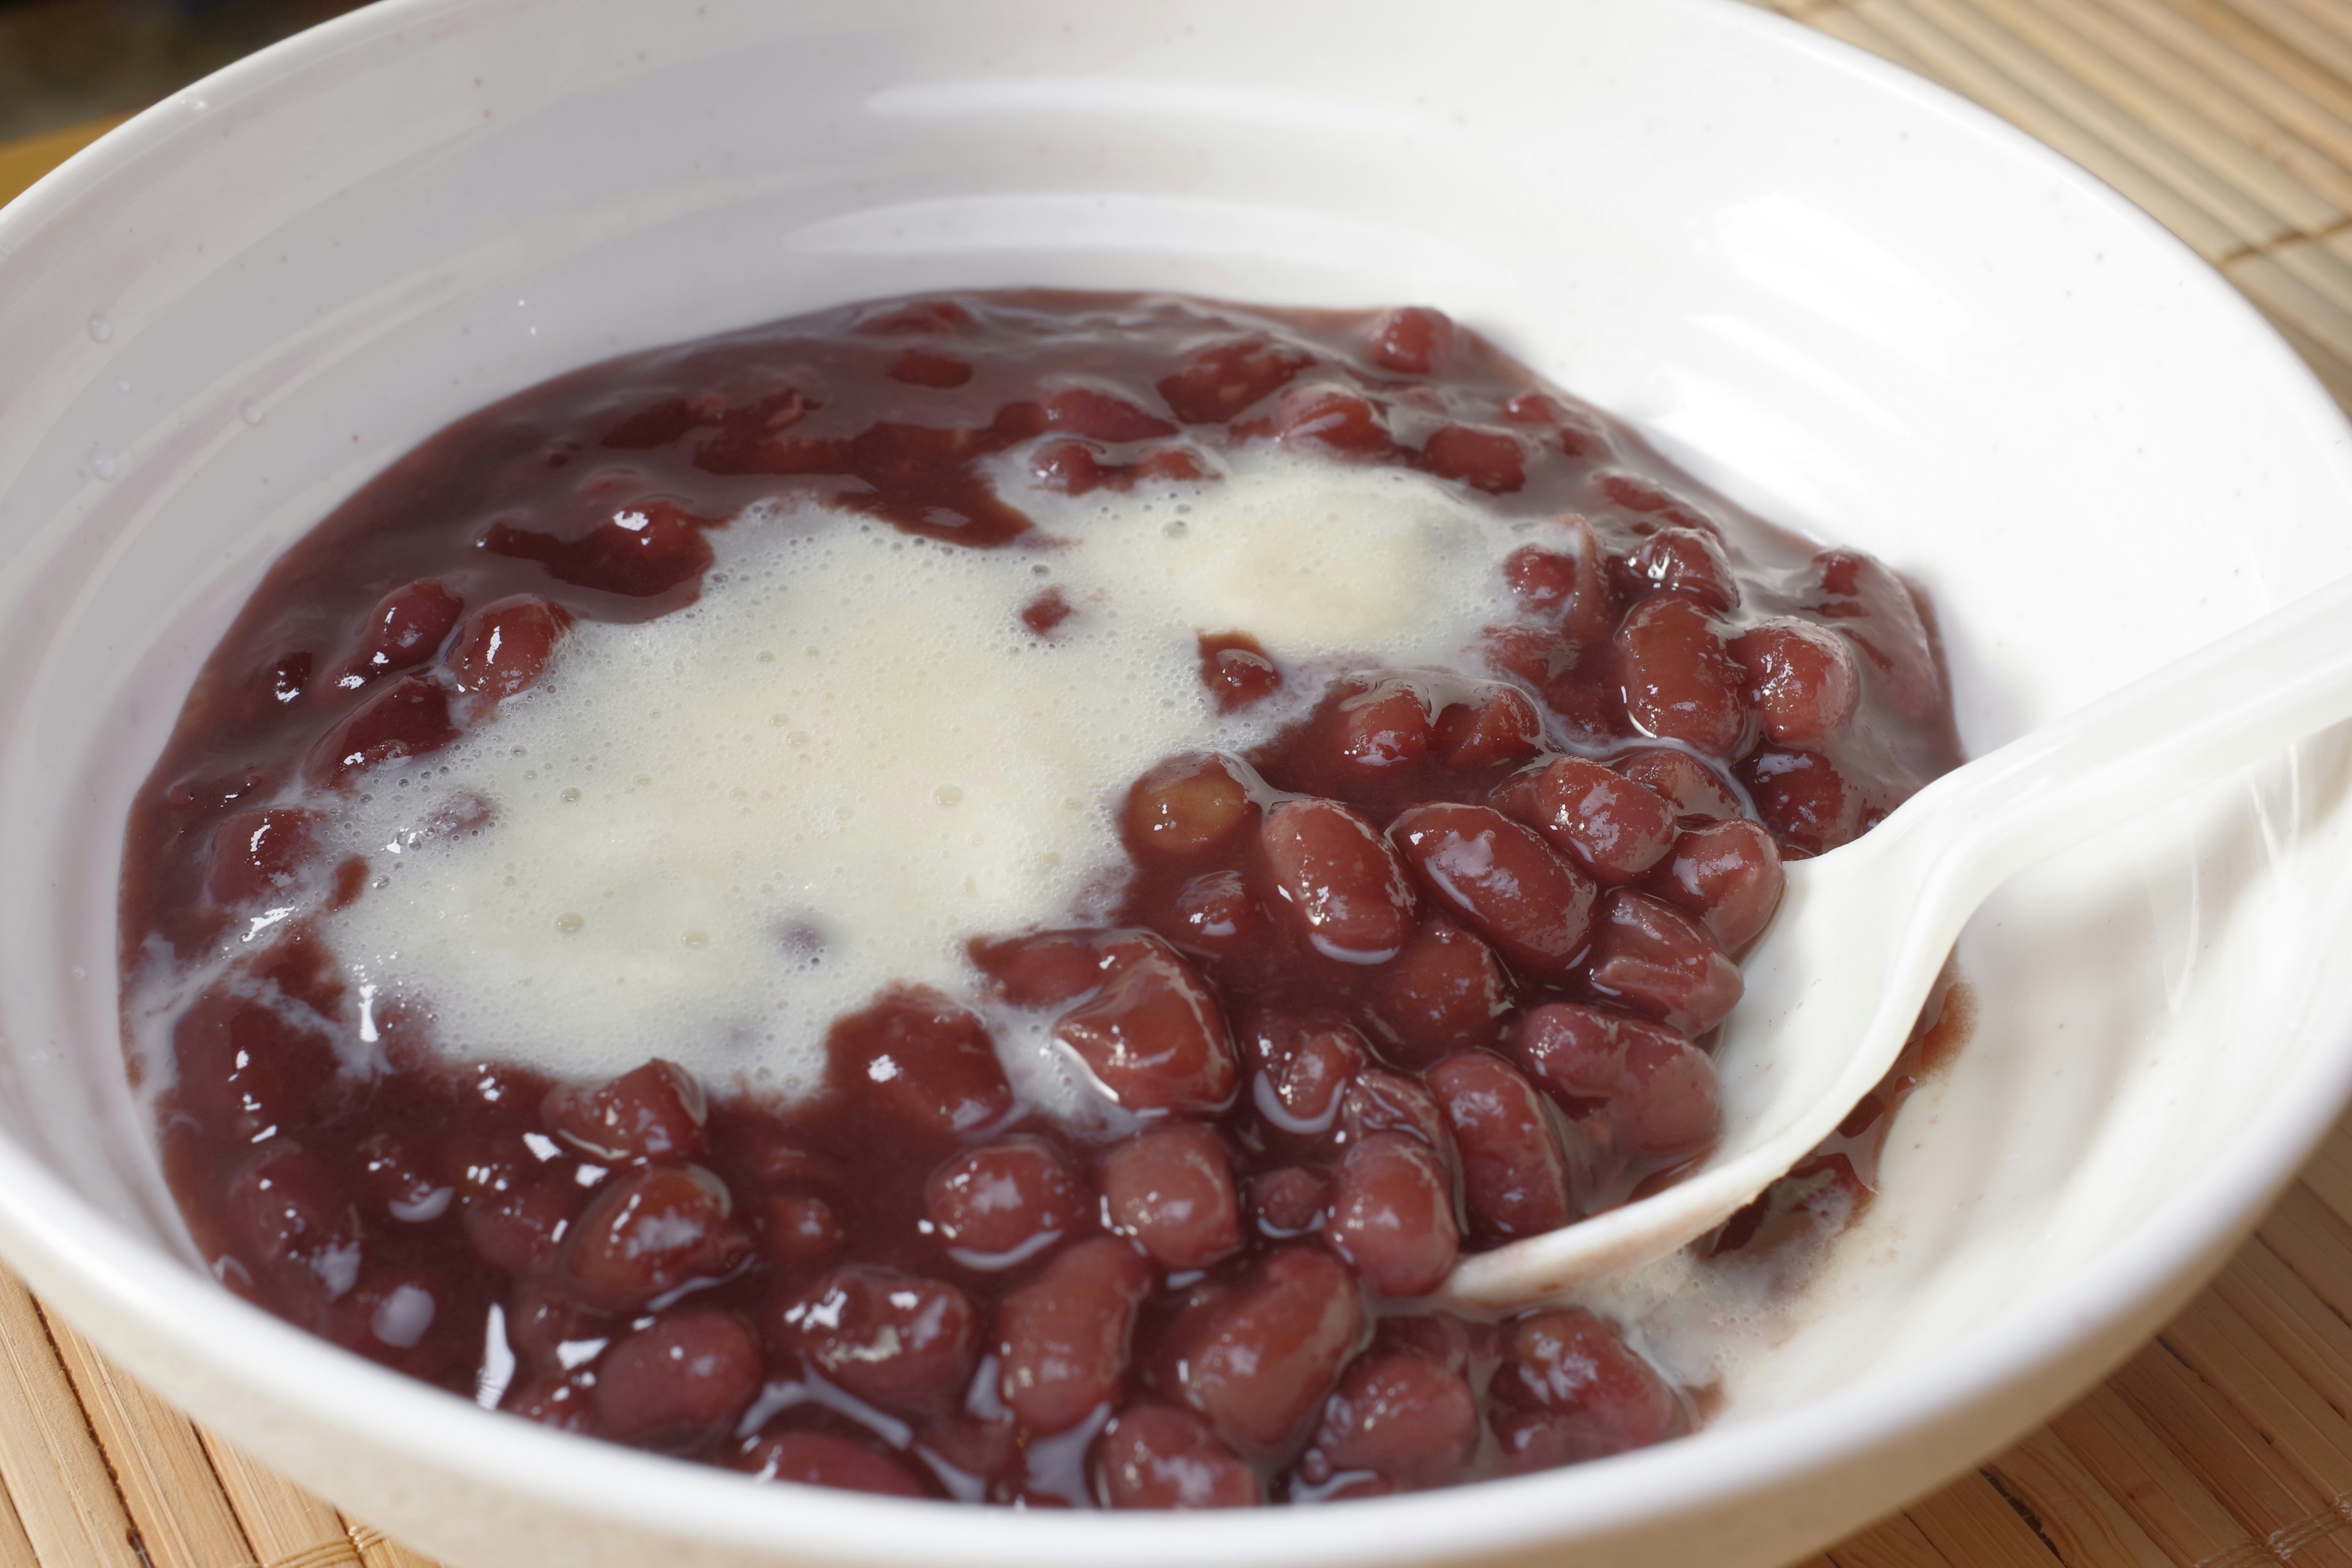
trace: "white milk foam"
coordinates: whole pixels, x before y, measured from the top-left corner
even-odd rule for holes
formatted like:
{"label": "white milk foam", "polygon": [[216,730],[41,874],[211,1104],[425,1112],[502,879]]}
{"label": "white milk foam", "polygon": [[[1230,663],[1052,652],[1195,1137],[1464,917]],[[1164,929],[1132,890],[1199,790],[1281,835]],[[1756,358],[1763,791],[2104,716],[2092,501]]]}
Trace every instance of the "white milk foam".
{"label": "white milk foam", "polygon": [[[695,606],[641,625],[580,624],[542,679],[446,751],[402,772],[380,771],[358,803],[341,805],[334,847],[367,855],[376,879],[322,931],[371,1007],[401,998],[428,1013],[448,1049],[590,1079],[667,1056],[713,1082],[790,1094],[820,1077],[826,1026],[898,981],[973,996],[970,938],[1099,918],[1125,877],[1116,819],[1133,777],[1173,751],[1246,748],[1302,710],[1323,674],[1360,665],[1469,668],[1463,650],[1507,608],[1499,570],[1513,528],[1446,483],[1406,471],[1263,459],[1214,481],[1073,500],[1006,489],[1041,524],[1038,542],[985,551],[934,542],[806,503],[754,509],[710,536],[719,558]],[[1199,679],[1198,633],[1247,630],[1308,689],[1234,719],[1219,715]],[[425,822],[467,794],[492,803],[492,822],[471,836],[419,838]],[[1026,630],[1018,612],[1051,586],[1076,612],[1046,639]]]}

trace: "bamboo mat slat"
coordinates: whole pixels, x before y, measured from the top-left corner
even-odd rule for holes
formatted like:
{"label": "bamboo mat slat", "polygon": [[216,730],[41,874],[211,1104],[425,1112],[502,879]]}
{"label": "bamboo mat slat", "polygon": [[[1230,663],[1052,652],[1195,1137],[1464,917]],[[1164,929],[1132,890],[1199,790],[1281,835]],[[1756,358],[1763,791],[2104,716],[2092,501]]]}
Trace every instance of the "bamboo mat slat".
{"label": "bamboo mat slat", "polygon": [[[2108,1383],[1979,1469],[1794,1568],[2352,1568],[2352,1120],[2347,1120],[2216,1282]],[[1940,82],[2052,145],[2133,200],[2225,273],[2277,327],[2339,400],[2352,409],[2352,0],[1755,0]],[[434,1568],[434,1564],[291,1485],[153,1398],[0,1274],[0,1568]],[[0,201],[103,131],[110,121],[0,147]]]}

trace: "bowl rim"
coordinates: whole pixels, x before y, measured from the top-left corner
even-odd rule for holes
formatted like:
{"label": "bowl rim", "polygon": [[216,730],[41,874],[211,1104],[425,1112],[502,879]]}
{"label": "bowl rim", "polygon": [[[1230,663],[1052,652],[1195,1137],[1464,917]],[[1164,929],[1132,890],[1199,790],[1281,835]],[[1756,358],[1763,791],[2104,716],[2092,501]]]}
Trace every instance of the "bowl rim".
{"label": "bowl rim", "polygon": [[[415,1464],[572,1512],[685,1539],[753,1550],[780,1543],[845,1563],[935,1562],[942,1540],[960,1562],[1010,1567],[1097,1563],[1111,1551],[1136,1568],[1188,1568],[1203,1560],[1357,1564],[1472,1555],[1630,1530],[1675,1511],[1736,1503],[1856,1458],[2029,1381],[2219,1261],[2325,1137],[2352,1089],[2352,977],[2323,1011],[2306,995],[2295,1016],[2317,1038],[2336,1041],[2300,1060],[2200,1182],[2166,1198],[2031,1317],[2008,1311],[1954,1341],[1946,1355],[1696,1438],[1552,1472],[1479,1483],[1475,1509],[1454,1489],[1357,1502],[1339,1514],[1283,1509],[1156,1516],[1149,1532],[1112,1515],[947,1507],[791,1484],[751,1485],[726,1472],[505,1417],[333,1346],[237,1298],[98,1210],[13,1139],[0,1134],[0,1248],[34,1280],[108,1303],[166,1353]],[[2105,212],[2165,257],[2235,331],[2237,362],[2298,393],[2310,424],[2331,436],[2330,461],[2352,482],[2344,413],[2252,303],[2157,220],[2055,150],[1943,87],[1785,16],[1734,0],[1652,0],[1696,23],[1745,33],[1769,50],[1788,50],[1928,112]],[[246,57],[140,113],[73,155],[0,209],[0,274],[14,253],[82,196],[234,100],[291,88],[340,56],[400,48],[404,37],[531,5],[531,0],[379,0]]]}

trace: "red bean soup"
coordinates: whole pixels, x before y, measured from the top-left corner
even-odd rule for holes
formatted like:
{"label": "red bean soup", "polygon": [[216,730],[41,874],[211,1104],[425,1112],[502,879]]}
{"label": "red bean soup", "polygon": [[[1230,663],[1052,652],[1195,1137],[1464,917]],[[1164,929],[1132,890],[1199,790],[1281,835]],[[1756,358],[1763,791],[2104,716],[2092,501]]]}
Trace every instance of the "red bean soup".
{"label": "red bean soup", "polygon": [[[1688,1432],[1707,1405],[1645,1354],[1642,1331],[1572,1304],[1491,1318],[1432,1303],[1457,1257],[1573,1223],[1675,1179],[1717,1136],[1713,1041],[1794,858],[1864,832],[1958,755],[1931,619],[1884,565],[1763,524],[1434,310],[1276,311],[1154,297],[1021,292],[866,303],[593,366],[467,416],[393,465],[280,559],[206,665],[129,821],[121,911],[129,1056],[194,1240],[227,1287],[352,1352],[520,1417],[782,1480],[1018,1507],[1190,1508],[1362,1498],[1587,1461]],[[1921,1047],[1822,1151],[1696,1251],[1714,1267],[1838,1226],[1868,1188],[1889,1113],[1923,1063]]]}

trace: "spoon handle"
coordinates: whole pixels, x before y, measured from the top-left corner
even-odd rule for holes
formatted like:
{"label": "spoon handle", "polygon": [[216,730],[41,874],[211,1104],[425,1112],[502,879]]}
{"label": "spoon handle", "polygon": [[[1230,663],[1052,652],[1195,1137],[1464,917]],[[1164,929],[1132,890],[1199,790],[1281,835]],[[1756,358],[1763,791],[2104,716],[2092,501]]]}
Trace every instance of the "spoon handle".
{"label": "spoon handle", "polygon": [[2265,614],[2252,624],[1935,782],[1895,814],[1940,838],[1936,856],[1948,868],[1969,868],[1964,879],[1979,897],[2019,870],[2093,834],[2106,823],[2127,820],[2264,759],[2328,726],[2352,718],[2352,575]]}

